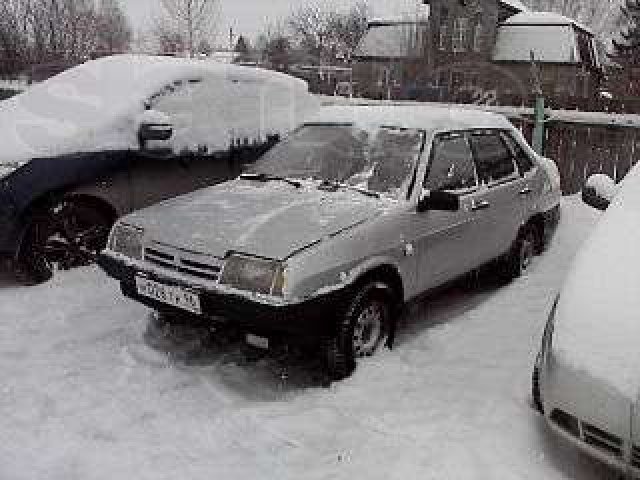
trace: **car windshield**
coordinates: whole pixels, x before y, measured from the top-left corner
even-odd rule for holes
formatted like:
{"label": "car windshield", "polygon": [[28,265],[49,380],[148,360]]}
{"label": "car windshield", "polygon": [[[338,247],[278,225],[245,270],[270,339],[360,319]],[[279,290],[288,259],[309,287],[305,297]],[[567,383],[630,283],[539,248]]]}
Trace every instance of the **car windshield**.
{"label": "car windshield", "polygon": [[351,125],[305,125],[273,148],[254,164],[248,173],[279,177],[317,180],[350,186],[398,198],[405,194],[410,183],[424,143],[424,131],[389,127],[378,127],[367,129]]}

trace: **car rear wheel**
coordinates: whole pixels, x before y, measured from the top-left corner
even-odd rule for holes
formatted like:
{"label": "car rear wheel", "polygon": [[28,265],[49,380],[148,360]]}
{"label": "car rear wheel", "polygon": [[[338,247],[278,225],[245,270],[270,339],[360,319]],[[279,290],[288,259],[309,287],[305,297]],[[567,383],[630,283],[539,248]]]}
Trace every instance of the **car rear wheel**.
{"label": "car rear wheel", "polygon": [[338,327],[336,336],[329,340],[326,350],[327,363],[329,375],[333,380],[339,380],[347,377],[353,372],[359,359],[373,355],[384,341],[389,332],[391,305],[388,294],[375,284],[371,283],[362,288],[350,304]]}
{"label": "car rear wheel", "polygon": [[502,267],[503,267],[506,279],[512,279],[517,278],[525,274],[529,270],[533,263],[536,253],[536,249],[539,242],[536,229],[531,226],[527,226],[522,230],[508,255],[504,261]]}
{"label": "car rear wheel", "polygon": [[61,201],[33,215],[26,231],[18,257],[18,274],[27,283],[41,283],[50,280],[57,270],[66,270],[76,267],[90,264],[98,253],[105,247],[112,223],[108,216],[94,207],[71,201]]}

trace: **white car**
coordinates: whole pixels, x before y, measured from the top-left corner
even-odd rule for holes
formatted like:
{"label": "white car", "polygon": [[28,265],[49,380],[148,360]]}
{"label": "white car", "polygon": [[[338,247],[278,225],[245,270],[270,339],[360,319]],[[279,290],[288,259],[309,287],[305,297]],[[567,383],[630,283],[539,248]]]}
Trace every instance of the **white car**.
{"label": "white car", "polygon": [[532,387],[534,404],[542,412],[550,428],[587,453],[632,476],[640,475],[640,265],[640,167],[634,167],[618,190],[612,180],[600,175],[591,177],[583,193],[584,200],[590,205],[607,211],[580,252],[551,312],[534,369]]}

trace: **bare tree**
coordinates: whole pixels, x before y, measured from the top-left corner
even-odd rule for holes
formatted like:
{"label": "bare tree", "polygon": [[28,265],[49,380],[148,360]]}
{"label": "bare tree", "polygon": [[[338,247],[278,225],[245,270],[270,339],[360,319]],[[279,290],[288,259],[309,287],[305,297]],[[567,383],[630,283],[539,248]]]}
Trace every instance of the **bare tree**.
{"label": "bare tree", "polygon": [[165,14],[161,21],[164,26],[165,31],[168,29],[184,38],[186,49],[190,56],[193,56],[196,51],[196,46],[204,40],[210,40],[214,39],[217,32],[220,10],[220,4],[219,0],[160,0]]}
{"label": "bare tree", "polygon": [[105,53],[121,53],[129,50],[133,39],[133,31],[126,16],[122,10],[117,0],[102,0],[96,14],[97,51]]}
{"label": "bare tree", "polygon": [[321,3],[310,4],[299,8],[291,13],[286,21],[292,33],[292,39],[297,46],[305,51],[311,59],[321,63],[331,63],[337,58],[347,59],[357,46],[366,31],[370,9],[367,2],[362,1],[346,12],[339,12]]}
{"label": "bare tree", "polygon": [[0,5],[0,73],[8,75],[33,64],[55,61],[66,63],[79,62],[98,55],[115,52],[122,52],[129,49],[132,36],[131,29],[124,14],[116,0],[1,0]]}

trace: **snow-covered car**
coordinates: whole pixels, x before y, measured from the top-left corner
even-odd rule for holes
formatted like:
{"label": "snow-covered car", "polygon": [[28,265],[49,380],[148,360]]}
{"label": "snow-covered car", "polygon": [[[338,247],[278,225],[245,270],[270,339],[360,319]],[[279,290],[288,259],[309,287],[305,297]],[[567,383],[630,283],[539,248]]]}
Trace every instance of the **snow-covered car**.
{"label": "snow-covered car", "polygon": [[64,268],[83,263],[94,253],[104,248],[111,226],[117,217],[165,199],[236,177],[243,163],[253,161],[271,145],[278,135],[289,132],[306,113],[316,111],[319,106],[303,81],[275,72],[209,62],[161,57],[120,55],[89,62],[71,69],[0,104],[0,254],[32,281],[47,280],[56,268]]}
{"label": "snow-covered car", "polygon": [[634,477],[640,476],[640,323],[640,263],[638,254],[640,237],[640,167],[635,166],[617,190],[612,179],[599,175],[589,178],[583,197],[589,205],[602,210],[611,202],[593,232],[578,254],[549,316],[533,371],[532,394],[534,403],[552,430],[588,454]]}
{"label": "snow-covered car", "polygon": [[217,322],[227,322],[251,336],[252,342],[264,345],[285,339],[319,347],[333,378],[349,376],[359,357],[371,355],[386,340],[392,342],[398,308],[418,296],[499,258],[510,276],[519,276],[550,237],[559,216],[559,177],[554,163],[535,154],[521,135],[503,116],[466,110],[419,106],[387,107],[330,107],[323,110],[263,156],[247,172],[235,180],[175,199],[126,216],[113,227],[108,246],[98,262],[108,274],[120,281],[124,294],[157,310],[165,320],[183,311]]}

